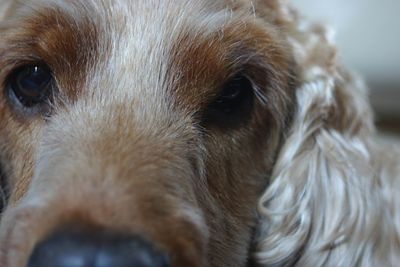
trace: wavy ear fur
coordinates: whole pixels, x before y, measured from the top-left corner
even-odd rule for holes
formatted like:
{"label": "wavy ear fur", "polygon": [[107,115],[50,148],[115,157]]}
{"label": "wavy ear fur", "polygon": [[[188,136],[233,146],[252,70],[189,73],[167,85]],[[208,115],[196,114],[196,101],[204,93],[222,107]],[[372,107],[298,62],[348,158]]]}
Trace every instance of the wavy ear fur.
{"label": "wavy ear fur", "polygon": [[295,60],[299,67],[299,78],[301,86],[297,90],[297,111],[289,134],[282,148],[272,176],[270,185],[260,200],[259,212],[261,219],[257,253],[256,257],[261,266],[394,266],[400,264],[400,171],[399,152],[383,151],[374,141],[373,119],[366,96],[365,86],[340,66],[337,61],[335,50],[328,31],[319,25],[306,23],[289,7],[282,4],[279,11],[281,15],[280,20],[288,34],[288,39],[293,49]]}

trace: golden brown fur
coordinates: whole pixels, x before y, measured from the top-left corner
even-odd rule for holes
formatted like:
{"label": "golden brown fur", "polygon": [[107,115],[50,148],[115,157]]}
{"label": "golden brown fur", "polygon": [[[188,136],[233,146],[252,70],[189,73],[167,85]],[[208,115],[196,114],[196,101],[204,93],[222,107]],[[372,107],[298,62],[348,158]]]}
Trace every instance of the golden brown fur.
{"label": "golden brown fur", "polygon": [[[261,0],[109,1],[68,1],[54,0],[26,1],[0,0],[0,161],[8,193],[7,207],[0,222],[0,267],[24,267],[34,246],[55,230],[70,223],[143,235],[169,254],[175,267],[272,266],[395,266],[400,260],[399,154],[382,149],[375,144],[372,117],[363,84],[340,65],[328,32],[323,27],[305,22],[285,1]],[[45,115],[19,111],[7,97],[7,78],[15,68],[36,62],[45,62],[50,68],[56,82],[54,102]],[[232,124],[220,125],[204,119],[208,107],[220,92],[220,88],[237,73],[244,73],[251,81],[255,91],[254,104],[249,115],[238,118]]]}

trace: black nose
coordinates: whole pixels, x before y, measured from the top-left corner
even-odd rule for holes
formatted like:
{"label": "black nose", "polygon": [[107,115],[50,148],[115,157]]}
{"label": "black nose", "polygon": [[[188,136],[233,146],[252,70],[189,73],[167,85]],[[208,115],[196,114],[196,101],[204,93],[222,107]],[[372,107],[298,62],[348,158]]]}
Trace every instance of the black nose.
{"label": "black nose", "polygon": [[28,267],[170,267],[169,261],[167,256],[147,241],[139,237],[126,236],[102,231],[85,231],[73,229],[75,230],[64,230],[56,233],[40,243],[35,247],[28,262]]}

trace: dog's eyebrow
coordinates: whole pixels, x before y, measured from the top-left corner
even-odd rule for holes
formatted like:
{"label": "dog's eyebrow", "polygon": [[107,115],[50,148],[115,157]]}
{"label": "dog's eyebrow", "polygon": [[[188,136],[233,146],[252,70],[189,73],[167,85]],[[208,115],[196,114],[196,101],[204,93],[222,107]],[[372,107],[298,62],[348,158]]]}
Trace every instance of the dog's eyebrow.
{"label": "dog's eyebrow", "polygon": [[[279,38],[268,32],[262,31],[256,26],[250,23],[244,25],[233,22],[210,34],[206,35],[199,34],[194,37],[183,35],[176,42],[171,51],[172,58],[169,75],[179,74],[178,85],[170,86],[176,90],[172,93],[180,96],[189,105],[200,109],[208,104],[210,100],[218,94],[224,83],[238,73],[244,73],[251,79],[255,86],[257,97],[265,104],[267,96],[263,90],[270,86],[277,89],[284,87],[278,84],[288,83],[291,59],[287,56]],[[201,88],[196,90],[192,88]]]}

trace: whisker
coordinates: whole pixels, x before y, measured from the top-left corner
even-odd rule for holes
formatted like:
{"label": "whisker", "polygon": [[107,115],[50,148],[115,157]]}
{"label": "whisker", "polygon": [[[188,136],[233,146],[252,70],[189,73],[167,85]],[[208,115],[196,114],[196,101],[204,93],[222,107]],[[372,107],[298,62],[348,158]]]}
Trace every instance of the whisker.
{"label": "whisker", "polygon": [[264,92],[263,91],[260,87],[254,84],[253,85],[255,95],[259,102],[263,105],[267,105],[268,103],[268,99]]}

